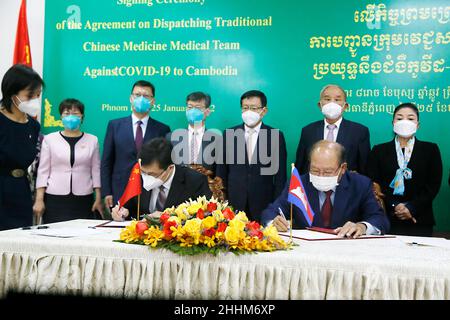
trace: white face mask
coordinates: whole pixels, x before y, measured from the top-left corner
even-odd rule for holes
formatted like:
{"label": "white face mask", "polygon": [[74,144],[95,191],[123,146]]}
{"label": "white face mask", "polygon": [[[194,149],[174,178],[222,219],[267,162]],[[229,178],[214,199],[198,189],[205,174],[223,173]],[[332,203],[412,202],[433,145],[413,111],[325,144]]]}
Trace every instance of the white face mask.
{"label": "white face mask", "polygon": [[19,110],[33,117],[37,116],[38,113],[40,109],[40,103],[39,98],[37,98],[22,102],[18,96],[16,96],[19,101],[20,102],[18,106],[17,106]]}
{"label": "white face mask", "polygon": [[342,113],[342,106],[334,102],[330,102],[322,106],[322,110],[321,108],[322,113],[326,118],[334,120],[340,117]]}
{"label": "white face mask", "polygon": [[259,121],[261,118],[260,114],[256,112],[248,110],[243,113],[242,114],[242,118],[244,122],[247,126],[252,127],[256,125]]}
{"label": "white face mask", "polygon": [[153,177],[153,176],[142,173],[141,174],[143,181],[143,186],[145,190],[149,191],[153,189],[157,188],[164,184],[164,180],[163,182],[161,179]]}
{"label": "white face mask", "polygon": [[310,181],[317,190],[324,192],[331,190],[337,186],[338,184],[338,180],[340,169],[338,173],[336,176],[327,177],[314,175],[310,173]]}
{"label": "white face mask", "polygon": [[413,136],[416,133],[417,129],[417,125],[415,122],[408,120],[400,120],[396,122],[395,121],[393,128],[394,132],[399,136],[405,138]]}

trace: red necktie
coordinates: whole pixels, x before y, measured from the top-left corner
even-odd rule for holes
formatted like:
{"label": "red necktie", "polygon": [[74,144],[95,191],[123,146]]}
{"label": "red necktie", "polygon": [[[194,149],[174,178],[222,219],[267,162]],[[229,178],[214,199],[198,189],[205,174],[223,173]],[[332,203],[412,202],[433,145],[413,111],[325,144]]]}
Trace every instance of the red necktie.
{"label": "red necktie", "polygon": [[142,146],[143,142],[143,133],[141,125],[142,125],[142,121],[139,120],[137,123],[136,135],[135,139],[135,143],[137,151],[138,152],[139,152]]}
{"label": "red necktie", "polygon": [[323,223],[326,228],[330,227],[331,221],[332,205],[331,198],[332,190],[328,190],[330,191],[325,192],[326,196],[326,198],[323,204],[322,209],[322,217]]}

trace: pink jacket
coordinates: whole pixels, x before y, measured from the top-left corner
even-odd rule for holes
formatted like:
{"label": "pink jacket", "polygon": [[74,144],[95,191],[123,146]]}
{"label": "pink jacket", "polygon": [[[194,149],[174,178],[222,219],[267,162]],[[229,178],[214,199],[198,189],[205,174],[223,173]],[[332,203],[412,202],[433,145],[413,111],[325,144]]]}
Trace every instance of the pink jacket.
{"label": "pink jacket", "polygon": [[[72,189],[73,195],[88,195],[93,193],[93,188],[101,188],[100,175],[100,161],[99,146],[97,137],[93,135],[85,133],[81,139],[75,144],[75,160],[72,168],[70,164],[70,144],[63,138],[59,132],[54,132],[45,136],[42,142],[36,185],[36,188],[45,187],[48,194],[57,195],[68,195]],[[72,180],[72,186],[69,185]]]}

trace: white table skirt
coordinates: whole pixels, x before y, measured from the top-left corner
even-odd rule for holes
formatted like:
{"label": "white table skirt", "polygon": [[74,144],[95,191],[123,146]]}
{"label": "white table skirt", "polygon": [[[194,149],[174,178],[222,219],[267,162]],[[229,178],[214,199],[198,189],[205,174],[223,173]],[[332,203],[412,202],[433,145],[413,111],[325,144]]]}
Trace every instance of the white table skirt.
{"label": "white table skirt", "polygon": [[[237,256],[231,253],[217,255],[180,256],[169,251],[151,249],[145,246],[119,243],[111,241],[119,238],[120,229],[100,228],[99,234],[76,238],[54,238],[34,235],[28,230],[11,230],[0,232],[0,297],[4,297],[9,290],[30,293],[61,294],[76,294],[112,297],[180,299],[450,299],[450,247],[408,246],[398,238],[382,239],[323,241],[310,242],[297,241],[300,245],[293,250],[268,253],[248,254]],[[84,227],[93,226],[102,222],[91,220],[75,220],[52,225],[51,228],[66,227]]]}

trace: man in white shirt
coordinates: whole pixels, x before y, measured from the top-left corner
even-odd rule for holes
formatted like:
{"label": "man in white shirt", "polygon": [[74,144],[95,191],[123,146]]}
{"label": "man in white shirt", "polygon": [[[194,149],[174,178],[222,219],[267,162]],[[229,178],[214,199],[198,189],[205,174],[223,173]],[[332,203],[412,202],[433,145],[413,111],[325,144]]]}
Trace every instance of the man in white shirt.
{"label": "man in white shirt", "polygon": [[235,210],[245,211],[250,219],[260,221],[260,213],[282,192],[286,179],[286,160],[287,156],[285,140],[282,132],[263,123],[263,118],[268,113],[267,98],[263,92],[256,90],[252,90],[243,94],[240,101],[243,124],[225,130],[224,139],[224,163],[217,166],[217,174],[224,182],[228,200]]}
{"label": "man in white shirt", "polygon": [[216,156],[218,149],[220,152],[222,147],[220,134],[206,128],[206,121],[211,113],[211,98],[208,94],[201,92],[193,92],[188,95],[186,99],[186,117],[188,124],[188,129],[177,129],[167,135],[167,139],[171,141],[174,147],[172,154],[172,158],[175,164],[182,165],[200,165],[209,170],[215,175],[216,165]]}
{"label": "man in white shirt", "polygon": [[296,159],[295,164],[300,174],[308,173],[308,156],[311,146],[318,141],[322,139],[342,144],[345,148],[347,157],[346,160],[349,170],[356,171],[362,174],[366,174],[366,168],[368,157],[370,150],[370,137],[368,128],[360,124],[343,118],[343,114],[348,107],[347,97],[344,89],[337,85],[330,84],[326,86],[321,90],[318,105],[319,109],[323,115],[324,119],[311,123],[303,128],[301,134],[296,154]]}

